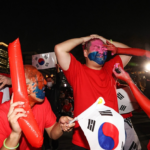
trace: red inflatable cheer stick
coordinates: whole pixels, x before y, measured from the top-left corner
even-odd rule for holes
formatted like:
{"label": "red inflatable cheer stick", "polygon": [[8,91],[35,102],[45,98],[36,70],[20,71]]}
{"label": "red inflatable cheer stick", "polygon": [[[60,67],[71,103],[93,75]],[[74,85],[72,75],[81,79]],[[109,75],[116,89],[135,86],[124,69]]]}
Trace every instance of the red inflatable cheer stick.
{"label": "red inflatable cheer stick", "polygon": [[34,147],[41,147],[43,143],[43,136],[36,122],[32,113],[31,107],[30,107],[28,98],[26,82],[25,77],[23,62],[22,57],[21,48],[20,44],[19,39],[16,39],[15,41],[9,44],[8,49],[9,60],[10,66],[10,70],[11,74],[12,84],[14,95],[14,100],[13,102],[21,101],[25,102],[24,107],[23,107],[26,112],[27,110],[27,117],[24,118],[24,117],[18,119],[18,122],[23,132],[30,144]]}

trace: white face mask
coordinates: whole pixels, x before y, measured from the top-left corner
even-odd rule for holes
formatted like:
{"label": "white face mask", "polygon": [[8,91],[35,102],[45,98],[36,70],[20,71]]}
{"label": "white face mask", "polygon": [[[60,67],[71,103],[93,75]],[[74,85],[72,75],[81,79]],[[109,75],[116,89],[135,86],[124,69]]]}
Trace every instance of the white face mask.
{"label": "white face mask", "polygon": [[47,82],[47,87],[50,87],[51,88],[53,84],[51,83],[53,82]]}

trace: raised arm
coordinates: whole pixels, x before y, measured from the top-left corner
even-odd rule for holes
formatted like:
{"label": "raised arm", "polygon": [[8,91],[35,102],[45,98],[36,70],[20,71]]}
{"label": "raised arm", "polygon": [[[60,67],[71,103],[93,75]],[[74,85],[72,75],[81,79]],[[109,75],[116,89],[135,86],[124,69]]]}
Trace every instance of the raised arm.
{"label": "raised arm", "polygon": [[119,79],[125,81],[129,86],[134,96],[141,107],[145,112],[148,116],[150,119],[150,100],[145,96],[144,96],[141,92],[136,86],[132,80],[128,73],[126,73],[119,65],[117,68],[119,69],[120,73],[118,73],[115,71],[116,69],[116,65],[113,70],[114,75]]}
{"label": "raised arm", "polygon": [[65,41],[56,45],[54,49],[56,56],[60,65],[63,70],[68,70],[70,63],[70,56],[69,52],[74,48],[80,44],[81,44],[91,39],[92,37],[93,36],[88,36],[86,37],[76,38]]}
{"label": "raised arm", "polygon": [[[130,47],[122,43],[114,41],[113,42],[101,36],[97,35],[93,34],[95,35],[90,35],[96,37],[96,38],[100,38],[105,44],[106,42],[107,40],[110,44],[112,42],[113,45],[115,45],[115,47],[125,48],[129,48]],[[124,67],[127,65],[131,58],[131,56],[123,55],[119,55],[122,61]],[[105,46],[106,46],[107,45],[105,45]]]}
{"label": "raised arm", "polygon": [[108,48],[106,49],[112,51],[113,54],[124,54],[138,56],[145,56],[149,58],[150,58],[150,51],[142,49],[136,48],[125,48],[117,47],[108,41],[106,41],[107,45],[104,45]]}

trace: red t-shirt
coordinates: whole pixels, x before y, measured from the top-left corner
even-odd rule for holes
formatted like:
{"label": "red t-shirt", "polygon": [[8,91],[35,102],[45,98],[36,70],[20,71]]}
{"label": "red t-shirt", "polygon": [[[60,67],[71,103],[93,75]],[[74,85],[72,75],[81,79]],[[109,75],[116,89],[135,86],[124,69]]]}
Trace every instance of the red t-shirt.
{"label": "red t-shirt", "polygon": [[63,109],[65,112],[69,112],[72,106],[70,102],[68,105],[65,105],[64,104]]}
{"label": "red t-shirt", "polygon": [[[44,101],[42,104],[36,104],[32,109],[33,114],[42,133],[44,133],[44,128],[47,128],[52,126],[56,121],[56,117],[52,111],[51,108],[50,104],[47,99],[46,97]],[[11,129],[8,121],[7,116],[9,109],[10,105],[10,101],[8,101],[0,105],[0,147],[2,147],[3,143],[3,142],[10,134],[12,130]],[[30,145],[26,139],[25,138],[23,133],[22,136],[19,142],[20,145],[18,149],[16,150],[41,150],[41,148],[35,148]]]}
{"label": "red t-shirt", "polygon": [[[121,67],[123,67],[122,62],[120,58],[120,56],[117,56],[105,63],[101,70],[94,70],[89,68],[85,65],[82,64],[78,61],[75,58],[72,54],[70,54],[71,58],[71,60],[69,68],[66,72],[65,70],[64,73],[68,81],[72,87],[73,88],[74,100],[74,117],[78,116],[81,113],[93,104],[99,97],[103,97],[105,101],[105,105],[110,107],[117,111],[118,113],[118,106],[116,90],[116,82],[112,75],[112,71],[115,63],[120,63]],[[73,144],[89,149],[89,146],[84,134],[79,126],[79,125],[76,121],[76,124],[74,128],[73,141],[72,139]]]}

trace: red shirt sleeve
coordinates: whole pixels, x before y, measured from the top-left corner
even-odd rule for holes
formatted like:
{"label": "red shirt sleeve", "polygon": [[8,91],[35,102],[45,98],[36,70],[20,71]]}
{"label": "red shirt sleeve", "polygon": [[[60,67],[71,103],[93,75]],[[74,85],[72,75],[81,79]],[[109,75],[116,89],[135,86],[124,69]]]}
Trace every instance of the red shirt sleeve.
{"label": "red shirt sleeve", "polygon": [[74,80],[79,73],[79,68],[77,68],[83,65],[78,61],[77,61],[75,57],[70,53],[71,61],[69,67],[69,69],[65,71],[66,70],[63,70],[65,77],[66,75],[67,80],[72,87]]}

